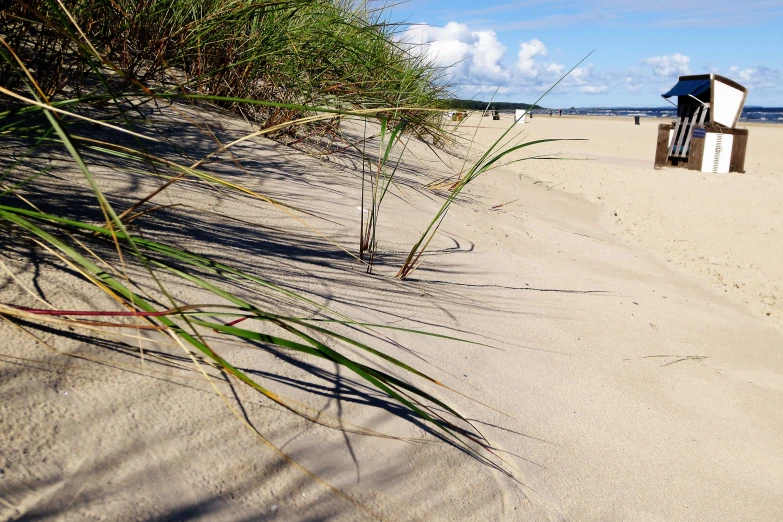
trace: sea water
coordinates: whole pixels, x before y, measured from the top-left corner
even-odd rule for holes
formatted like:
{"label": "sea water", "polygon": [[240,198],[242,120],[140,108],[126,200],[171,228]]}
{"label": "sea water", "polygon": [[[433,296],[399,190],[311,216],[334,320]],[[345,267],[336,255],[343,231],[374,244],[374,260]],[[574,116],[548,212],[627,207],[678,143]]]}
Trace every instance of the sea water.
{"label": "sea water", "polygon": [[[673,107],[645,108],[622,107],[616,108],[574,108],[561,110],[564,115],[612,116],[623,117],[640,116],[644,117],[672,119],[676,117],[676,109]],[[783,124],[783,107],[744,107],[739,122],[759,122]],[[534,115],[540,115],[549,116],[549,109],[533,110]],[[559,109],[552,109],[553,115],[557,117]]]}

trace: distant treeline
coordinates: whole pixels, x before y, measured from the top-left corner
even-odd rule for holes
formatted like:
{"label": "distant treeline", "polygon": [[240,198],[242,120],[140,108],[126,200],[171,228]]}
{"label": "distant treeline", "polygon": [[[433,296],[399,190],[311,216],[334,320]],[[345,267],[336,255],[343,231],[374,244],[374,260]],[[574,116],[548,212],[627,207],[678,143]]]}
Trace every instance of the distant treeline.
{"label": "distant treeline", "polygon": [[490,110],[510,110],[523,109],[527,110],[532,108],[536,110],[544,108],[537,105],[532,105],[524,103],[506,102],[491,102],[472,100],[457,100],[451,100],[449,104],[450,108],[464,110],[485,110],[489,102]]}

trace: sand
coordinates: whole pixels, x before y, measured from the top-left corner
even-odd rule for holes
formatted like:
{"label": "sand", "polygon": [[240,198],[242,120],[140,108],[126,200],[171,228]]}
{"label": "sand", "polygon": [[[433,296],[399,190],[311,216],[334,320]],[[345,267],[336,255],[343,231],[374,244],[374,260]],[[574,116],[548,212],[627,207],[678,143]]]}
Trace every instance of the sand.
{"label": "sand", "polygon": [[[539,116],[527,121],[524,134],[531,140],[546,138],[577,138],[585,141],[544,144],[533,149],[537,153],[556,152],[567,158],[584,158],[590,161],[570,162],[540,162],[511,169],[541,181],[548,186],[579,195],[602,206],[601,221],[613,233],[640,246],[683,272],[695,275],[736,302],[747,304],[754,314],[770,317],[769,321],[779,327],[783,326],[783,180],[780,174],[781,155],[777,150],[783,128],[774,124],[741,124],[750,134],[744,174],[715,175],[678,169],[655,170],[650,168],[655,149],[658,125],[669,120],[642,117],[640,126],[633,125],[632,118],[556,116]],[[499,121],[483,118],[480,124],[491,129],[482,130],[480,142],[486,145],[506,128],[507,118]]]}
{"label": "sand", "polygon": [[[591,137],[590,142],[555,144],[550,150],[591,161],[523,162],[492,171],[475,182],[450,212],[422,267],[404,284],[392,279],[403,257],[440,203],[424,185],[460,168],[460,160],[412,142],[394,197],[387,200],[379,224],[380,252],[373,276],[319,235],[282,213],[249,198],[188,181],[162,195],[159,203],[176,204],[139,222],[146,232],[295,288],[357,320],[415,328],[481,341],[493,348],[392,331],[366,340],[491,407],[486,407],[451,393],[433,390],[478,424],[506,460],[513,479],[438,440],[351,375],[305,357],[255,350],[211,335],[220,352],[282,394],[342,420],[420,442],[365,437],[316,426],[241,388],[217,385],[233,401],[240,399],[247,419],[277,447],[363,505],[389,520],[700,520],[775,520],[783,518],[783,338],[779,329],[781,181],[772,164],[783,156],[775,146],[783,127],[751,127],[747,174],[718,176],[651,169],[657,121],[645,120],[639,128],[624,120],[537,117],[523,128],[530,137]],[[26,328],[50,348],[2,320],[0,360],[0,515],[9,519],[94,520],[372,520],[374,516],[335,494],[284,460],[234,416],[199,373],[138,356],[138,340],[97,340],[87,332]],[[334,155],[328,164],[260,138],[235,149],[235,157],[251,174],[243,174],[225,157],[210,168],[252,189],[312,210],[318,217],[309,220],[327,237],[355,251],[361,184],[353,158]],[[113,306],[107,298],[54,267],[49,256],[30,257],[30,245],[6,237],[0,258],[26,287],[60,309]],[[120,209],[158,183],[107,164],[96,174]],[[206,112],[200,116],[224,142],[248,132],[244,122]],[[0,273],[0,302],[20,306],[39,305],[4,272]],[[209,140],[170,122],[193,158],[215,147]],[[37,202],[72,209],[87,190],[53,199],[43,183]],[[198,288],[181,284],[172,287],[177,297],[194,303],[206,298]],[[182,356],[181,348],[143,341],[146,350]],[[477,140],[484,143],[500,130],[480,129]],[[185,205],[223,213],[193,215]],[[56,174],[79,178],[63,164]]]}

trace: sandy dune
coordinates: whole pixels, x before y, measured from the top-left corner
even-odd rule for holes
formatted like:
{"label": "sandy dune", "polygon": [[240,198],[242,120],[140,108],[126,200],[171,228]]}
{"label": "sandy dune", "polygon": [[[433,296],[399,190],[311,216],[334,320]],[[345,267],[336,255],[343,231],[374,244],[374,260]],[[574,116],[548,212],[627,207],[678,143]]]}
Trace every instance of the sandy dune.
{"label": "sandy dune", "polygon": [[[422,267],[404,284],[391,279],[403,257],[440,203],[423,185],[460,169],[461,161],[412,142],[394,197],[385,202],[379,225],[380,254],[374,275],[299,222],[247,198],[188,181],[162,195],[160,200],[224,213],[194,215],[184,207],[169,207],[139,223],[146,232],[288,285],[357,320],[415,328],[486,342],[493,348],[391,331],[369,341],[492,408],[434,389],[478,425],[507,461],[512,479],[439,441],[352,375],[336,374],[333,366],[286,353],[256,350],[211,336],[221,353],[282,394],[341,420],[417,441],[411,442],[349,434],[309,423],[244,390],[217,384],[228,397],[242,399],[244,415],[264,436],[304,466],[387,520],[614,520],[659,521],[779,520],[783,518],[783,338],[779,329],[781,285],[781,180],[772,164],[783,159],[774,144],[783,127],[752,127],[747,174],[718,177],[652,169],[655,122],[537,117],[524,127],[529,137],[590,137],[592,141],[555,144],[549,149],[592,161],[521,162],[493,171],[473,184],[448,216]],[[139,357],[137,339],[97,341],[86,333],[28,328],[38,341],[4,320],[0,324],[0,517],[56,520],[370,520],[374,518],[285,462],[232,414],[198,373],[170,364],[181,348],[142,341],[144,348],[171,355],[165,361]],[[251,188],[314,211],[319,231],[355,251],[361,182],[350,157],[336,157],[330,165],[262,139],[236,148],[236,158],[255,175],[242,177],[227,160],[210,167]],[[26,286],[59,308],[112,307],[108,299],[52,267],[52,258],[30,257],[30,245],[4,235],[1,259]],[[157,184],[106,165],[96,174],[120,209]],[[25,307],[39,304],[4,272],[0,273],[0,302]],[[223,142],[247,132],[243,122],[204,114]],[[172,124],[195,158],[213,145]],[[180,284],[172,289],[181,300],[202,303],[200,289]],[[86,189],[51,203],[67,206],[87,197]],[[479,142],[491,140],[498,127],[478,131]],[[56,174],[78,178],[65,164]],[[34,201],[52,197],[43,188]]]}

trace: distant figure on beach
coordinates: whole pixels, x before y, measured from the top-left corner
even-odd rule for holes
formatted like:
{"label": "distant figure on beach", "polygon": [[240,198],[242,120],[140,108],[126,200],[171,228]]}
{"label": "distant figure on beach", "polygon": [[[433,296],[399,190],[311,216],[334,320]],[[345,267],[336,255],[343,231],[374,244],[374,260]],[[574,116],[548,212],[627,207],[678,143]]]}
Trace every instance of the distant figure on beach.
{"label": "distant figure on beach", "polygon": [[549,113],[550,117],[553,115],[553,111],[551,109]]}
{"label": "distant figure on beach", "polygon": [[559,109],[559,116],[562,116],[562,109]]}

